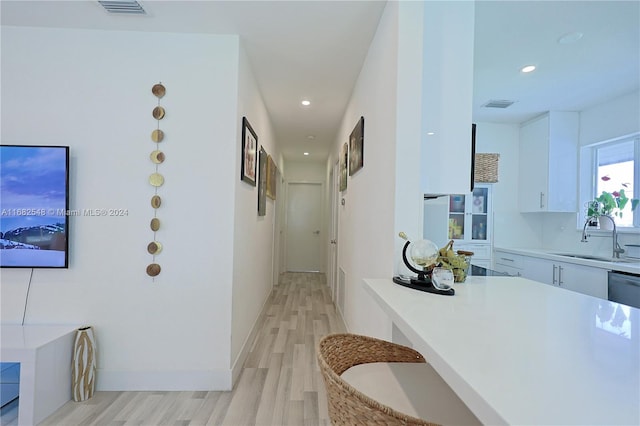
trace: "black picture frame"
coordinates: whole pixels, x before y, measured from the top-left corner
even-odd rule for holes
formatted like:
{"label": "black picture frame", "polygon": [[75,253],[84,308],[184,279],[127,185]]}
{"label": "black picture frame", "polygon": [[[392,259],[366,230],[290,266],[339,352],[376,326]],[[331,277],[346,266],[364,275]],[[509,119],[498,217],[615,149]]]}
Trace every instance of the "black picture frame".
{"label": "black picture frame", "polygon": [[348,158],[349,154],[349,148],[348,143],[345,142],[342,148],[340,155],[339,169],[340,173],[339,190],[341,193],[347,189],[348,166],[349,166]]}
{"label": "black picture frame", "polygon": [[253,186],[256,186],[257,158],[257,154],[258,138],[255,132],[251,126],[247,118],[243,116],[242,125],[242,139],[241,172],[241,180]]}
{"label": "black picture frame", "polygon": [[475,165],[476,143],[476,124],[472,122],[471,147],[471,169],[470,188],[470,192],[473,192],[475,185]]}
{"label": "black picture frame", "polygon": [[271,155],[268,155],[267,163],[266,184],[266,196],[274,201],[276,199],[276,195],[277,187],[276,183],[277,179],[277,168],[273,159]]}
{"label": "black picture frame", "polygon": [[259,173],[258,196],[258,216],[266,216],[266,203],[267,181],[267,161],[268,155],[264,148],[261,145],[259,153]]}
{"label": "black picture frame", "polygon": [[364,117],[361,116],[358,122],[351,133],[349,139],[349,176],[351,176],[364,166]]}

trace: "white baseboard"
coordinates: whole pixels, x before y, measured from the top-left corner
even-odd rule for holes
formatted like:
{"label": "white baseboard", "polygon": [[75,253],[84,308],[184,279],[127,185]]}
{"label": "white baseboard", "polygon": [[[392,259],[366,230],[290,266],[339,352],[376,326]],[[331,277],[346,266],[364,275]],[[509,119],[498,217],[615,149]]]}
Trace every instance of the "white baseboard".
{"label": "white baseboard", "polygon": [[195,371],[111,371],[97,369],[96,390],[103,391],[228,391],[232,389],[232,381],[231,370],[226,369]]}
{"label": "white baseboard", "polygon": [[253,325],[251,331],[245,340],[239,353],[232,365],[232,388],[235,384],[239,377],[243,367],[260,327],[263,323],[263,320],[266,315],[269,301],[275,288],[273,286],[268,296],[264,302],[261,311]]}

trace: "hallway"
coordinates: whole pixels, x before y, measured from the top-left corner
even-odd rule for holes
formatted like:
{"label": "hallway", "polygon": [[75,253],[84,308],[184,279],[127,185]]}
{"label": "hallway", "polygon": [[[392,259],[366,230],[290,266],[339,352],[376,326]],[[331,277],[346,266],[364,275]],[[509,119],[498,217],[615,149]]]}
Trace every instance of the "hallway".
{"label": "hallway", "polygon": [[184,392],[96,392],[93,398],[81,403],[69,402],[44,421],[41,425],[69,426],[76,425],[317,425],[329,425],[324,386],[316,361],[315,347],[319,339],[326,334],[345,331],[345,327],[332,302],[324,273],[286,273],[281,276],[279,285],[274,288],[263,315],[257,322],[261,325],[235,389],[230,392],[208,392],[204,391]]}

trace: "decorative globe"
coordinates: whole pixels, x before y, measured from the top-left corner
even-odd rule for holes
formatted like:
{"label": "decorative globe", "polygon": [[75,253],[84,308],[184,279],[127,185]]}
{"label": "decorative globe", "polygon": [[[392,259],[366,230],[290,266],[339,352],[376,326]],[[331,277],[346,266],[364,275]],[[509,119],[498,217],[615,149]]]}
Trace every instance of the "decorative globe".
{"label": "decorative globe", "polygon": [[438,248],[436,244],[429,240],[422,239],[411,243],[410,250],[410,257],[413,262],[423,268],[430,266],[436,263],[438,256]]}

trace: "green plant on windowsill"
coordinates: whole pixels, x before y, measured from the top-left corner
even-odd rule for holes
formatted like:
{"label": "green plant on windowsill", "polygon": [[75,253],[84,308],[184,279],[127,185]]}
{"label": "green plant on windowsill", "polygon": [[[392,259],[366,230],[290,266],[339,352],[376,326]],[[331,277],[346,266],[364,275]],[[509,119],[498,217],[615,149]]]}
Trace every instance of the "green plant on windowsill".
{"label": "green plant on windowsill", "polygon": [[629,202],[631,202],[631,212],[638,206],[640,200],[635,198],[631,199],[627,197],[623,188],[618,191],[608,192],[604,191],[596,198],[592,201],[588,203],[587,217],[610,216],[623,217],[623,212],[622,211]]}

